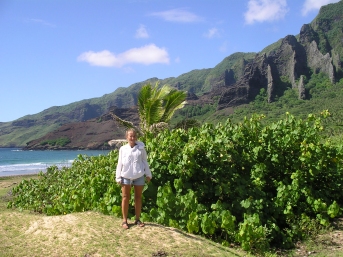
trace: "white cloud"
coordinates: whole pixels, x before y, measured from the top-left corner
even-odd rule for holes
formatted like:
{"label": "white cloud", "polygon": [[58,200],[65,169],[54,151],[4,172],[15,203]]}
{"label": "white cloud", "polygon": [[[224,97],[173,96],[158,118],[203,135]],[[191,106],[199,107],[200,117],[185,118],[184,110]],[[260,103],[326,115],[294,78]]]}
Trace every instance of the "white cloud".
{"label": "white cloud", "polygon": [[38,19],[29,19],[29,22],[31,22],[39,24],[50,27],[55,27],[57,26],[44,20]]}
{"label": "white cloud", "polygon": [[244,15],[246,24],[252,24],[255,22],[273,21],[274,20],[282,19],[288,11],[287,5],[287,1],[285,0],[249,0],[248,5],[248,9],[246,13]]}
{"label": "white cloud", "polygon": [[181,59],[180,61],[180,57],[176,57],[178,58],[175,58],[174,62],[176,63],[180,63]]}
{"label": "white cloud", "polygon": [[95,52],[91,51],[85,52],[78,56],[77,60],[81,62],[86,62],[93,66],[114,67],[120,68],[127,64],[131,63],[135,63],[147,65],[159,63],[169,64],[169,57],[168,53],[164,48],[160,48],[153,44],[151,44],[138,48],[133,48],[126,51],[117,55],[107,50],[104,50],[100,52]]}
{"label": "white cloud", "polygon": [[145,26],[141,24],[137,30],[136,31],[135,37],[138,38],[149,38],[149,35],[147,31]]}
{"label": "white cloud", "polygon": [[177,22],[188,23],[197,22],[203,20],[200,17],[192,13],[182,9],[174,9],[170,10],[161,12],[156,12],[149,14],[153,16],[159,17],[167,21]]}
{"label": "white cloud", "polygon": [[78,56],[77,60],[87,62],[93,66],[106,66],[104,67],[119,66],[119,67],[122,65],[119,59],[113,54],[109,51],[108,50],[104,50],[100,52],[95,52],[91,51],[85,52]]}
{"label": "white cloud", "polygon": [[205,34],[204,32],[204,36],[208,38],[212,38],[216,36],[219,36],[220,35],[218,29],[216,28],[213,28],[209,29]]}
{"label": "white cloud", "polygon": [[307,15],[310,12],[315,10],[319,10],[321,6],[326,5],[330,3],[336,3],[340,1],[338,0],[305,0],[304,5],[303,3],[302,14],[303,16]]}

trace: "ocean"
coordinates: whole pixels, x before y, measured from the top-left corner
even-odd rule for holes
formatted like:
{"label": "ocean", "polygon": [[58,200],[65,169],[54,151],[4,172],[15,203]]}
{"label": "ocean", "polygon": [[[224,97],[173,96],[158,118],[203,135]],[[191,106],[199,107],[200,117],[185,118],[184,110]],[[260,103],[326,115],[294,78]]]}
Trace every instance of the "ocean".
{"label": "ocean", "polygon": [[79,154],[91,156],[107,155],[110,150],[65,150],[47,151],[31,150],[29,151],[18,148],[0,148],[0,177],[7,176],[17,175],[36,174],[41,171],[45,172],[48,167],[55,165],[59,167],[69,167]]}

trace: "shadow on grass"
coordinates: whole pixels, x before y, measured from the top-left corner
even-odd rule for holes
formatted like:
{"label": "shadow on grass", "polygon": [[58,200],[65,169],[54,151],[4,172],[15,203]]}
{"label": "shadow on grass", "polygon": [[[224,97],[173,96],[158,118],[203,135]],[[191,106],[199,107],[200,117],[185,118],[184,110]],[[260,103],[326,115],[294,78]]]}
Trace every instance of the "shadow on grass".
{"label": "shadow on grass", "polygon": [[[168,227],[163,226],[163,225],[152,223],[146,223],[145,221],[145,226],[157,227],[162,230],[168,231],[172,231],[178,233],[187,238],[201,242],[205,242],[203,241],[209,242],[214,246],[221,250],[223,250],[231,254],[237,256],[241,256],[237,254],[231,251],[232,250],[228,247],[223,246],[208,239],[203,238],[197,235],[193,235],[185,232],[176,228]],[[136,226],[137,225],[131,224],[130,223],[129,227],[134,226]]]}

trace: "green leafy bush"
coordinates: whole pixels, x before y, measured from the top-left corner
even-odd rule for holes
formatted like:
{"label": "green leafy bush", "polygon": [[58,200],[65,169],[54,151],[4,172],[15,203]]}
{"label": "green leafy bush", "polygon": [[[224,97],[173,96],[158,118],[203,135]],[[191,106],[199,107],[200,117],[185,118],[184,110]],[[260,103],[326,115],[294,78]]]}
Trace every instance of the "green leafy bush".
{"label": "green leafy bush", "polygon": [[118,156],[116,151],[112,151],[106,156],[101,155],[88,157],[89,156],[79,155],[70,168],[65,167],[59,170],[57,166],[53,166],[49,167],[46,173],[40,173],[38,179],[24,180],[12,190],[15,197],[14,201],[9,203],[9,207],[17,207],[23,209],[28,209],[49,215],[56,215],[89,210],[98,210],[107,214],[114,213],[119,214],[121,202],[120,189],[114,179],[113,171],[115,170]]}
{"label": "green leafy bush", "polygon": [[[298,119],[287,113],[285,118],[269,125],[262,125],[263,116],[256,116],[237,124],[228,121],[217,125],[205,124],[203,126],[190,128],[186,131],[181,129],[167,130],[156,136],[146,135],[145,141],[149,157],[149,162],[154,178],[144,191],[142,220],[155,222],[205,236],[224,245],[234,242],[239,243],[243,249],[250,251],[265,251],[272,246],[287,248],[292,247],[294,243],[307,237],[319,226],[329,226],[330,220],[342,214],[343,194],[342,145],[332,145],[329,140],[324,142],[321,134],[323,130],[321,119],[310,114],[306,120]],[[59,170],[55,167],[51,167],[36,180],[25,180],[13,189],[14,199],[8,206],[33,210],[51,215],[90,210],[100,211],[106,214],[121,216],[121,197],[120,188],[114,180],[114,173],[119,152],[115,150],[104,156],[94,157],[78,156],[70,168]],[[134,208],[130,208],[130,214],[134,214]],[[323,116],[329,116],[328,112],[323,112]],[[130,203],[133,207],[133,196]]]}
{"label": "green leafy bush", "polygon": [[245,250],[259,249],[263,251],[270,246],[290,247],[298,240],[305,238],[312,226],[307,226],[313,221],[327,227],[331,219],[342,213],[343,195],[341,188],[343,183],[342,164],[342,149],[331,145],[329,141],[322,143],[320,134],[323,128],[320,119],[310,115],[307,120],[296,119],[288,113],[284,119],[266,126],[261,126],[261,117],[254,117],[239,124],[233,124],[229,121],[223,124],[214,125],[206,124],[199,128],[192,128],[187,131],[181,130],[166,131],[155,138],[148,140],[147,146],[149,154],[149,160],[154,176],[153,185],[157,188],[157,195],[149,188],[146,193],[152,199],[157,201],[147,202],[149,213],[144,217],[168,226],[172,226],[208,236],[214,240],[227,244],[228,240],[237,240]]}

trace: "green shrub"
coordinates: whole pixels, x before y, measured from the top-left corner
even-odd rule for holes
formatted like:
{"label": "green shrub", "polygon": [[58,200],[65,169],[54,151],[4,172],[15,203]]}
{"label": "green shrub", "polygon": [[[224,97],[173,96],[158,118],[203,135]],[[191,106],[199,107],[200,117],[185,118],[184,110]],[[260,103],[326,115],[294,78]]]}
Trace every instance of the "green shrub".
{"label": "green shrub", "polygon": [[13,189],[13,194],[16,196],[14,201],[9,203],[9,207],[17,207],[23,209],[28,209],[49,215],[56,215],[89,210],[98,210],[104,213],[109,214],[113,212],[117,214],[121,203],[120,188],[115,181],[113,173],[115,169],[117,161],[117,151],[112,151],[106,156],[101,155],[89,157],[84,155],[79,155],[70,168],[65,167],[59,170],[57,166],[52,166],[48,168],[46,173],[40,173],[38,179],[23,180],[18,186]]}
{"label": "green shrub", "polygon": [[[148,218],[153,221],[208,236],[212,239],[226,244],[228,239],[238,241],[245,250],[266,249],[271,245],[285,248],[292,247],[293,243],[306,237],[309,233],[304,225],[314,221],[322,226],[328,226],[332,218],[342,213],[343,195],[341,188],[343,182],[341,157],[343,153],[341,147],[336,147],[327,142],[321,142],[322,126],[320,120],[311,115],[306,120],[296,119],[287,113],[287,118],[263,127],[259,117],[254,117],[239,124],[234,124],[229,121],[223,124],[213,125],[206,124],[199,128],[192,128],[187,131],[181,130],[167,131],[147,141],[149,160],[154,177],[154,190],[147,189],[146,196],[157,201],[150,201],[145,204]],[[234,222],[234,226],[223,227],[222,212],[226,212],[228,219]]]}
{"label": "green shrub", "polygon": [[[327,227],[333,218],[342,215],[343,195],[342,145],[334,144],[322,138],[323,127],[320,119],[311,114],[304,121],[287,113],[285,118],[266,126],[262,124],[263,116],[256,116],[237,124],[229,121],[215,125],[207,124],[186,130],[178,129],[163,132],[156,136],[147,135],[145,139],[153,179],[144,190],[142,219],[155,222],[205,236],[224,245],[234,242],[239,243],[244,250],[264,252],[270,247],[290,248],[297,242],[314,233],[318,227]],[[70,167],[59,170],[55,166],[40,174],[37,180],[25,180],[13,189],[14,200],[7,206],[33,210],[51,215],[90,210],[100,211],[106,214],[121,216],[121,187],[114,181],[114,174],[119,152],[115,149],[106,156],[93,157],[79,156]],[[130,215],[134,215],[134,208],[130,208]],[[324,111],[322,116],[329,116],[328,112]],[[134,204],[131,196],[131,207]]]}

